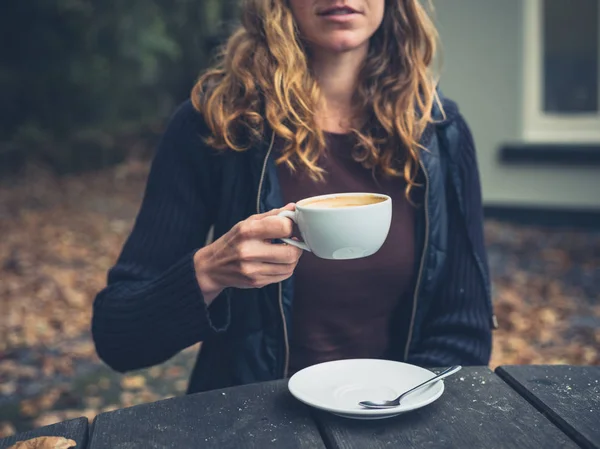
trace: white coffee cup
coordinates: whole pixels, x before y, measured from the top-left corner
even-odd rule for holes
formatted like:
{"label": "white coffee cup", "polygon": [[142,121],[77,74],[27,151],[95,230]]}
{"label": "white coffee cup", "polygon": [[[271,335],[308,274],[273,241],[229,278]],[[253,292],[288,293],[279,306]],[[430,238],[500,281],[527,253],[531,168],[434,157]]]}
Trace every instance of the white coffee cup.
{"label": "white coffee cup", "polygon": [[278,215],[292,219],[298,226],[303,242],[291,239],[281,239],[286,243],[313,253],[318,257],[325,259],[340,260],[355,259],[370,256],[377,252],[386,240],[391,225],[392,209],[392,201],[390,197],[382,194],[362,193],[345,193],[318,196],[304,199],[296,203],[296,211],[283,211]]}

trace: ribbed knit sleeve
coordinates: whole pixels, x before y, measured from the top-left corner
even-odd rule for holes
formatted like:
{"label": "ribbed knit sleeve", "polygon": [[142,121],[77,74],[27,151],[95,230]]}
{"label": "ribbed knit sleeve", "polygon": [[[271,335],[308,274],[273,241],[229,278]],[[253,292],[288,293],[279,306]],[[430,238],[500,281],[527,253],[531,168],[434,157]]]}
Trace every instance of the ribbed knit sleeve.
{"label": "ribbed knit sleeve", "polygon": [[229,318],[229,308],[225,296],[216,299],[208,310],[196,279],[193,257],[196,250],[204,245],[215,214],[214,199],[218,198],[216,174],[211,155],[202,140],[203,120],[187,101],[174,114],[158,146],[147,182],[144,198],[133,228],[114,267],[109,271],[107,285],[95,298],[93,310],[92,333],[98,355],[115,370],[126,371],[150,366],[164,361],[183,349],[198,342],[227,327]]}
{"label": "ribbed knit sleeve", "polygon": [[[491,326],[492,313],[487,295],[487,260],[484,237],[481,191],[475,148],[470,131],[463,119],[459,117],[460,146],[456,163],[463,190],[460,194],[449,186],[448,199],[449,228],[448,233],[448,257],[444,278],[440,284],[436,296],[426,317],[420,334],[409,355],[409,362],[422,366],[445,366],[457,364],[468,365],[488,365],[492,347]],[[458,202],[458,194],[462,195],[463,214]],[[484,278],[482,268],[486,274]]]}

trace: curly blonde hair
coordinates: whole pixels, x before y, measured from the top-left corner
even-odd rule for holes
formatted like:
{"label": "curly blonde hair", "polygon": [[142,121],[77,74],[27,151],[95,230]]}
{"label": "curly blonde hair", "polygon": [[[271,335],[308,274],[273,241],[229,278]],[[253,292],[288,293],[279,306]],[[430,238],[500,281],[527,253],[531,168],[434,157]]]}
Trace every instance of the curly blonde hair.
{"label": "curly blonde hair", "polygon": [[[207,143],[217,149],[247,150],[254,142],[265,139],[265,122],[284,143],[276,163],[286,163],[292,170],[305,168],[313,179],[323,179],[323,171],[318,162],[325,149],[324,135],[315,118],[320,98],[319,87],[311,72],[309,59],[287,0],[244,0],[241,26],[231,35],[219,57],[217,65],[204,73],[193,88],[191,97],[195,108],[202,113],[211,132]],[[419,141],[427,125],[433,121],[432,110],[434,102],[439,103],[435,81],[430,69],[436,50],[437,32],[425,9],[418,0],[387,0],[383,22],[371,39],[369,51],[360,74],[359,85],[353,99],[354,107],[362,113],[352,131],[358,138],[352,156],[365,167],[385,175],[404,176],[407,184],[406,195],[410,196],[411,188],[415,186],[419,167]]]}

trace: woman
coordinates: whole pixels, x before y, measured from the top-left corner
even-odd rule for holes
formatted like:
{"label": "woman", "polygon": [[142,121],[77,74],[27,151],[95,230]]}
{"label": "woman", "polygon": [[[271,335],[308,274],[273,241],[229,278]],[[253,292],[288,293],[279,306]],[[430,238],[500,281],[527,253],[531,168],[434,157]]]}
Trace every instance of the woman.
{"label": "woman", "polygon": [[[435,49],[435,30],[419,0],[246,0],[241,28],[230,37],[220,65],[202,75],[189,100],[173,115],[154,159],[143,203],[133,230],[94,305],[92,330],[99,357],[119,372],[159,364],[192,344],[204,342],[191,378],[189,392],[286,377],[297,370],[321,361],[360,357],[386,358],[426,366],[487,364],[490,356],[493,315],[482,227],[482,209],[475,151],[469,129],[454,103],[439,98],[429,68]],[[342,191],[383,192],[393,197],[393,222],[387,241],[378,253],[368,258],[348,261],[325,261],[276,240],[292,235],[292,223],[276,213],[304,197]],[[214,227],[214,242],[206,244],[209,228]]]}

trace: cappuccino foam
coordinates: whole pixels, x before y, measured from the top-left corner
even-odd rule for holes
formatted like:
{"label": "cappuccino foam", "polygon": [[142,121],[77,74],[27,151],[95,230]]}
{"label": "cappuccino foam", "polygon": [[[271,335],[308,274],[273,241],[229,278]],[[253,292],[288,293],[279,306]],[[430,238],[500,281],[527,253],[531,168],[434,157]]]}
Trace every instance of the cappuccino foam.
{"label": "cappuccino foam", "polygon": [[324,209],[329,208],[341,208],[361,206],[376,204],[385,201],[386,198],[378,195],[370,195],[353,195],[333,197],[319,198],[300,203],[300,206],[305,207]]}

